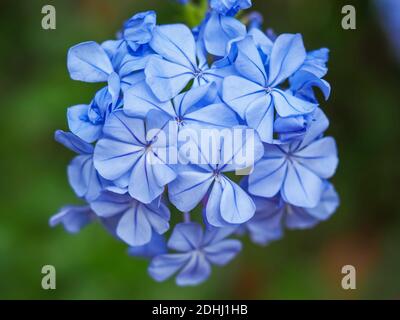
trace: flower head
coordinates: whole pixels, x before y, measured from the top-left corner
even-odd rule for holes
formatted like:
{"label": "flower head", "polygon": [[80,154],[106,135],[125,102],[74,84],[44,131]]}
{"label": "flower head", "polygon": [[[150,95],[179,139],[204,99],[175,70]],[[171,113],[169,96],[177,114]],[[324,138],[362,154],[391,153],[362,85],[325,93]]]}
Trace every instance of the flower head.
{"label": "flower head", "polygon": [[176,226],[167,244],[169,249],[177,252],[160,255],[153,258],[149,267],[149,273],[156,281],[163,281],[177,273],[176,282],[180,286],[196,285],[206,280],[209,276],[211,272],[211,265],[214,264],[220,266],[226,265],[234,258],[241,249],[241,244],[238,240],[226,239],[235,229],[224,229],[208,228],[204,233],[200,224],[194,223],[181,223]]}

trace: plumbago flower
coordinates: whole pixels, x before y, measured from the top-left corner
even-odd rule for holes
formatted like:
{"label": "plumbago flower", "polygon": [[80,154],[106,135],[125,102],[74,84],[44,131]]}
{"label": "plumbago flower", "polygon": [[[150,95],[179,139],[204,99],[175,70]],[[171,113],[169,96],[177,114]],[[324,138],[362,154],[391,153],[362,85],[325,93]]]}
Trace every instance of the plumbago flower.
{"label": "plumbago flower", "polygon": [[149,273],[156,281],[163,281],[177,273],[176,282],[179,285],[195,285],[200,283],[207,279],[211,271],[211,264],[222,266],[225,265],[235,257],[242,247],[240,241],[231,239],[226,239],[234,230],[234,228],[214,228],[210,227],[204,232],[198,223],[181,223],[176,226],[167,244],[168,248],[177,252],[157,256],[152,260],[149,269]]}
{"label": "plumbago flower", "polygon": [[[68,167],[68,180],[73,190],[83,203],[79,206],[66,206],[50,219],[50,226],[62,225],[69,233],[76,233],[92,222],[99,222],[116,239],[129,246],[128,255],[150,259],[148,274],[157,281],[163,281],[175,275],[177,285],[198,285],[210,276],[212,265],[223,266],[232,260],[242,248],[241,242],[233,237],[248,235],[254,243],[264,245],[282,237],[285,229],[301,229],[310,228],[330,217],[338,207],[339,198],[329,179],[334,175],[338,162],[336,145],[333,138],[325,135],[329,123],[315,91],[320,89],[326,101],[330,94],[330,85],[324,78],[327,73],[328,49],[323,48],[307,52],[300,34],[276,34],[270,30],[266,34],[261,30],[262,16],[257,13],[246,14],[241,22],[234,16],[241,10],[251,7],[251,0],[203,0],[209,6],[203,20],[192,30],[182,24],[157,25],[156,12],[149,11],[136,14],[126,21],[115,39],[108,40],[100,44],[90,41],[73,46],[69,51],[67,64],[71,79],[92,83],[105,83],[94,95],[91,103],[71,106],[66,113],[70,132],[56,131],[55,139],[77,154]],[[246,175],[242,180],[233,174]]]}

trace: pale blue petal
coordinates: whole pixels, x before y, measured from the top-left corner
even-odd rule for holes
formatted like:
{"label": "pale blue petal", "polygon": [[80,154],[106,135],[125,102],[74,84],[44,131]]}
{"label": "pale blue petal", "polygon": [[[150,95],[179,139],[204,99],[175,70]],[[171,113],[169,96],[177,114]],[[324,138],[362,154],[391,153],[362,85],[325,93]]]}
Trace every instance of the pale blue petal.
{"label": "pale blue petal", "polygon": [[170,62],[159,57],[155,55],[155,57],[150,58],[145,70],[146,82],[158,99],[162,101],[167,101],[178,95],[194,77],[194,71],[185,66],[180,65],[174,62]]}
{"label": "pale blue petal", "polygon": [[271,93],[274,101],[274,105],[277,112],[281,117],[285,117],[301,115],[307,114],[313,112],[318,105],[302,99],[300,99],[294,96],[288,91],[283,91],[278,89],[274,89]]}
{"label": "pale blue petal", "polygon": [[339,204],[339,197],[334,187],[331,183],[326,182],[319,204],[313,208],[309,208],[305,209],[307,213],[319,220],[327,220],[336,210]]}
{"label": "pale blue petal", "polygon": [[210,275],[211,271],[211,267],[209,263],[206,259],[204,255],[200,253],[194,253],[189,261],[186,265],[180,272],[176,278],[177,285],[182,286],[192,286],[197,285],[205,281]]}
{"label": "pale blue petal", "polygon": [[313,73],[316,77],[321,78],[325,76],[328,70],[328,69],[326,65],[329,58],[329,49],[325,48],[320,49],[308,52],[305,60],[303,65],[301,66],[300,70],[308,72]]}
{"label": "pale blue petal", "polygon": [[230,128],[239,124],[238,118],[236,113],[225,104],[222,103],[218,104],[212,104],[185,115],[185,123],[190,123],[194,125],[197,125],[201,128],[211,127]]}
{"label": "pale blue petal", "polygon": [[273,241],[280,239],[283,235],[282,221],[284,213],[284,206],[280,203],[279,198],[271,198],[269,199],[265,198],[255,197],[254,201],[256,205],[256,212],[254,216],[246,225],[250,235],[251,240],[255,243],[261,245],[265,245]]}
{"label": "pale blue petal", "polygon": [[142,156],[144,152],[144,147],[116,140],[106,139],[100,139],[96,146],[94,156],[94,163],[96,168],[103,177],[109,180],[115,180],[119,178],[129,171]]}
{"label": "pale blue petal", "polygon": [[165,254],[155,257],[151,262],[148,269],[150,276],[154,279],[159,282],[164,281],[170,277],[174,274],[180,269],[189,261],[191,257],[191,253],[186,253],[184,254]]}
{"label": "pale blue petal", "polygon": [[69,49],[68,56],[68,69],[72,79],[87,82],[105,82],[108,80],[108,76],[114,71],[110,60],[107,54],[101,46],[95,42],[87,42],[81,43]]}
{"label": "pale blue petal", "polygon": [[205,219],[208,224],[215,227],[225,227],[229,224],[222,218],[221,209],[221,200],[223,189],[222,181],[215,181],[211,190],[210,194],[208,198],[206,207],[204,211]]}
{"label": "pale blue petal", "polygon": [[90,206],[92,209],[99,217],[106,218],[120,214],[126,211],[129,207],[132,199],[128,195],[124,194],[117,194],[109,192],[103,192],[98,198],[90,203]]}
{"label": "pale blue petal", "polygon": [[191,222],[189,223],[180,223],[176,225],[169,240],[167,244],[169,249],[181,252],[194,251],[200,248],[203,240],[203,231],[201,225],[197,223]]}
{"label": "pale blue petal", "polygon": [[227,239],[228,240],[223,240],[219,242],[206,247],[203,250],[206,255],[207,260],[214,264],[219,266],[223,266],[230,262],[240,252],[242,248],[242,244],[239,240]]}
{"label": "pale blue petal", "polygon": [[77,196],[86,198],[89,201],[96,199],[104,188],[105,186],[105,182],[98,174],[93,164],[93,159],[91,155],[82,155],[74,158],[68,167],[68,176],[69,182]]}
{"label": "pale blue petal", "polygon": [[280,150],[278,146],[271,145],[267,145],[264,158],[255,164],[253,173],[249,177],[249,192],[255,195],[263,197],[272,197],[278,193],[284,181],[287,168],[287,163],[285,159],[285,154]]}
{"label": "pale blue petal", "polygon": [[93,152],[93,146],[72,133],[68,132],[65,132],[61,130],[57,130],[55,133],[55,140],[63,145],[67,148],[79,154],[92,154]]}
{"label": "pale blue petal", "polygon": [[239,114],[243,119],[245,116],[245,112],[248,106],[253,102],[261,97],[266,95],[266,92],[264,88],[258,84],[241,77],[234,76],[230,76],[225,78],[223,84],[223,100]]}
{"label": "pale blue petal", "polygon": [[331,137],[325,137],[314,142],[300,150],[296,151],[294,154],[295,160],[316,174],[320,177],[326,179],[332,177],[337,167],[338,163],[337,150],[335,140]]}
{"label": "pale blue petal", "polygon": [[61,209],[58,213],[50,218],[49,223],[52,228],[62,223],[66,231],[72,233],[76,233],[80,231],[84,227],[93,221],[95,217],[94,213],[91,211],[90,207],[86,206],[66,206]]}
{"label": "pale blue petal", "polygon": [[285,201],[296,206],[302,207],[306,207],[311,208],[316,206],[320,200],[323,188],[323,180],[314,173],[308,169],[301,165],[297,164],[293,164],[289,163],[288,166],[287,172],[281,193]]}
{"label": "pale blue petal", "polygon": [[259,53],[254,42],[252,37],[247,37],[237,43],[238,49],[238,55],[235,62],[235,66],[238,72],[245,78],[260,85],[261,86],[266,88],[268,81],[264,66]]}
{"label": "pale blue petal", "polygon": [[166,253],[167,249],[165,240],[163,236],[153,232],[152,237],[150,242],[142,246],[140,246],[130,247],[128,250],[128,254],[132,256],[145,258],[149,259]]}
{"label": "pale blue petal", "polygon": [[213,180],[212,177],[212,172],[200,171],[194,166],[192,170],[185,169],[178,172],[178,176],[175,180],[170,183],[168,187],[169,199],[180,211],[184,212],[188,212],[195,208],[197,205],[203,198],[206,194]]}
{"label": "pale blue petal", "polygon": [[290,79],[290,89],[296,97],[307,100],[312,102],[316,102],[315,95],[313,89],[315,87],[320,89],[324,96],[325,100],[328,100],[331,90],[329,83],[324,80],[317,77],[313,74],[308,72],[302,71],[297,71]]}
{"label": "pale blue petal", "polygon": [[168,25],[164,25],[155,27],[153,33],[153,37],[150,44],[153,50],[164,58],[168,60],[189,68],[195,71],[196,65],[196,47],[193,35],[189,28],[182,24],[172,24]]}
{"label": "pale blue petal", "polygon": [[273,101],[270,95],[264,95],[250,104],[246,111],[245,119],[249,127],[254,128],[258,133],[260,137],[261,141],[269,143],[273,142],[274,120],[274,110]]}
{"label": "pale blue petal", "polygon": [[249,36],[253,37],[254,40],[256,44],[261,50],[265,55],[270,56],[273,45],[273,42],[260,30],[256,28],[252,28],[248,33]]}
{"label": "pale blue petal", "polygon": [[255,207],[254,203],[248,194],[236,184],[232,181],[225,177],[224,180],[223,189],[220,201],[220,210],[222,218],[227,222],[233,224],[240,224],[245,222],[252,218],[255,212]]}
{"label": "pale blue petal", "polygon": [[75,105],[77,106],[70,107],[67,112],[68,124],[70,131],[85,141],[91,143],[99,139],[100,135],[101,136],[103,125],[102,123],[96,124],[93,123],[88,120],[88,113],[89,105]]}
{"label": "pale blue petal", "polygon": [[193,88],[179,95],[174,99],[174,103],[175,113],[177,116],[184,117],[186,113],[195,111],[211,104],[215,102],[217,95],[217,89],[216,85],[211,83],[199,87]]}
{"label": "pale blue petal", "polygon": [[154,95],[150,89],[145,82],[142,82],[130,87],[125,93],[124,96],[124,112],[129,116],[145,117],[149,111],[154,110],[160,110],[165,112],[171,116],[175,116],[175,114],[171,101],[164,102],[160,102]]}
{"label": "pale blue petal", "polygon": [[269,65],[269,84],[271,87],[275,87],[288,78],[295,72],[298,70],[305,60],[306,54],[301,34],[281,34],[275,41],[271,53]]}
{"label": "pale blue petal", "polygon": [[145,213],[142,211],[143,205],[136,202],[135,205],[131,206],[122,216],[117,226],[116,232],[119,238],[128,244],[132,246],[138,246],[143,245],[151,241],[152,233],[152,229],[150,223],[147,218]]}
{"label": "pale blue petal", "polygon": [[239,21],[232,17],[223,16],[215,12],[211,14],[211,15],[205,26],[204,39],[205,46],[207,51],[211,54],[222,57],[226,55],[227,51],[227,45],[229,41],[235,38],[241,37],[245,36],[246,32],[246,27]]}

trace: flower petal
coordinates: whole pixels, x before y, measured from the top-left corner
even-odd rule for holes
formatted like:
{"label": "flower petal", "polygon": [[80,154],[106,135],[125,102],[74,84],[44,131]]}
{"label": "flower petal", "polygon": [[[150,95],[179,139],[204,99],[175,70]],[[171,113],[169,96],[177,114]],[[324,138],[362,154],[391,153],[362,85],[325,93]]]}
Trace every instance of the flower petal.
{"label": "flower petal", "polygon": [[146,82],[153,92],[156,97],[161,101],[167,101],[177,96],[194,77],[193,70],[179,64],[165,60],[158,56],[150,58],[145,69]]}
{"label": "flower petal", "polygon": [[236,18],[221,15],[215,12],[213,12],[210,16],[209,20],[206,23],[204,35],[204,41],[207,52],[213,55],[222,57],[226,55],[227,45],[232,39],[245,36],[246,32],[246,27],[242,23],[235,19]]}
{"label": "flower petal", "polygon": [[206,259],[204,255],[200,253],[193,253],[190,260],[186,265],[181,271],[176,278],[177,285],[182,286],[192,286],[197,285],[206,280],[210,275],[211,271],[211,267],[209,263]]}
{"label": "flower petal", "polygon": [[281,34],[275,41],[271,53],[269,65],[269,84],[271,87],[275,87],[288,78],[296,71],[297,71],[306,59],[306,53],[301,34]]}
{"label": "flower petal", "polygon": [[288,164],[288,168],[285,180],[283,186],[282,191],[282,196],[285,201],[296,206],[303,207],[311,208],[316,206],[320,200],[323,188],[323,181],[314,173],[308,169],[299,164],[292,164]]}
{"label": "flower petal", "polygon": [[167,244],[169,249],[181,252],[194,251],[200,248],[201,244],[203,240],[203,231],[201,225],[197,223],[189,222],[191,223],[180,223],[176,225],[169,240]]}
{"label": "flower petal", "polygon": [[175,116],[175,114],[171,101],[161,102],[155,97],[153,93],[150,89],[145,82],[140,82],[126,90],[124,96],[124,112],[129,116],[145,117],[149,111],[154,110],[159,110],[165,112],[171,116]]}
{"label": "flower petal", "polygon": [[172,24],[168,25],[156,26],[153,31],[153,37],[150,43],[150,45],[153,50],[164,58],[170,61],[193,70],[196,68],[196,47],[193,35],[189,28],[182,24]]}
{"label": "flower petal", "polygon": [[49,223],[52,228],[61,223],[62,223],[66,231],[72,233],[76,233],[80,231],[84,227],[92,221],[96,217],[92,211],[89,206],[68,206],[62,208],[57,214],[51,217]]}
{"label": "flower petal", "polygon": [[241,118],[244,119],[245,115],[246,108],[253,102],[261,97],[266,95],[265,89],[257,83],[253,82],[241,77],[233,76],[229,76],[224,79],[223,84],[223,100],[238,113]]}
{"label": "flower petal", "polygon": [[297,161],[320,177],[326,179],[331,177],[335,173],[338,163],[337,150],[335,140],[331,137],[325,137],[314,142],[300,150],[295,152],[294,154],[296,161]]}
{"label": "flower petal", "polygon": [[90,122],[87,118],[88,114],[89,105],[77,105],[72,107],[68,108],[67,114],[69,130],[73,133],[88,143],[92,143],[96,141],[101,136],[103,124],[94,124]]}
{"label": "flower petal", "polygon": [[249,127],[254,128],[260,136],[261,141],[269,143],[273,142],[274,118],[274,110],[273,101],[270,95],[265,95],[256,100],[252,103],[249,106],[246,110],[246,116],[245,114],[246,121]]}
{"label": "flower petal", "polygon": [[63,145],[67,148],[79,154],[92,154],[94,149],[92,145],[86,142],[77,136],[72,133],[68,132],[65,132],[61,130],[57,130],[55,133],[55,140]]}
{"label": "flower petal", "polygon": [[170,277],[174,274],[180,269],[189,261],[191,257],[191,253],[186,253],[184,254],[165,254],[157,256],[152,260],[149,266],[148,271],[152,278],[159,282],[164,281]]}
{"label": "flower petal", "polygon": [[109,75],[114,71],[112,65],[108,56],[102,47],[94,41],[81,43],[69,49],[67,62],[70,75],[72,79],[87,82],[107,82]]}
{"label": "flower petal", "polygon": [[281,117],[285,117],[301,115],[308,114],[314,111],[318,104],[312,103],[308,101],[298,98],[294,96],[288,91],[283,91],[278,89],[274,89],[271,94],[273,97],[274,105],[277,112]]}
{"label": "flower petal", "polygon": [[235,62],[235,66],[238,72],[245,78],[249,80],[258,84],[263,87],[266,87],[268,82],[266,73],[264,65],[257,48],[254,42],[252,37],[247,37],[237,43],[238,49],[238,55]]}
{"label": "flower petal", "polygon": [[169,197],[170,201],[182,212],[186,212],[190,211],[196,207],[206,194],[213,180],[211,172],[204,171],[200,171],[194,167],[190,170],[182,170],[178,171],[178,176],[175,180],[170,183],[168,187]]}
{"label": "flower petal", "polygon": [[214,264],[219,266],[223,266],[230,262],[240,251],[242,249],[242,245],[239,240],[227,239],[228,240],[223,240],[219,242],[206,247],[202,250],[205,252],[207,260]]}
{"label": "flower petal", "polygon": [[245,222],[252,218],[255,212],[256,208],[253,201],[248,194],[235,183],[229,179],[225,177],[225,184],[223,185],[223,189],[220,201],[220,209],[222,218],[227,222],[233,224],[240,224]]}

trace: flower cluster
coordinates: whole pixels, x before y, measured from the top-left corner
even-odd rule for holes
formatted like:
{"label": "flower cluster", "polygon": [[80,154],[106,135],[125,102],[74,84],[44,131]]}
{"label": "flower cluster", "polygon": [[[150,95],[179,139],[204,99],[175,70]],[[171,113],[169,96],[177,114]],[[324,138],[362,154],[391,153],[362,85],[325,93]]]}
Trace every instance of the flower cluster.
{"label": "flower cluster", "polygon": [[[315,89],[319,89],[326,100],[330,95],[330,86],[323,78],[327,72],[328,49],[306,52],[301,34],[267,34],[261,31],[262,16],[255,13],[248,16],[245,24],[235,18],[237,11],[251,7],[251,0],[210,0],[208,12],[200,25],[192,30],[183,24],[157,25],[155,12],[150,11],[137,14],[125,22],[117,38],[100,44],[90,41],[73,46],[68,53],[68,69],[72,79],[85,82],[105,84],[89,103],[70,107],[67,113],[69,132],[56,131],[55,139],[77,154],[68,167],[69,182],[77,196],[85,202],[84,206],[67,206],[49,220],[52,226],[63,224],[68,232],[77,232],[92,221],[99,221],[115,237],[128,245],[130,255],[150,258],[149,275],[159,282],[176,274],[177,285],[195,285],[204,281],[210,274],[212,265],[225,265],[237,255],[242,246],[240,241],[232,238],[248,234],[255,243],[264,245],[281,237],[285,228],[309,228],[332,215],[338,205],[338,197],[329,179],[334,175],[338,161],[334,138],[323,136],[329,122],[318,102]],[[172,205],[181,212],[171,216]],[[203,132],[208,134],[205,144]]]}

